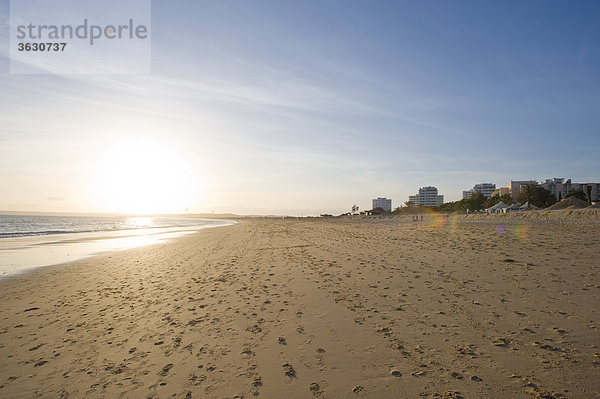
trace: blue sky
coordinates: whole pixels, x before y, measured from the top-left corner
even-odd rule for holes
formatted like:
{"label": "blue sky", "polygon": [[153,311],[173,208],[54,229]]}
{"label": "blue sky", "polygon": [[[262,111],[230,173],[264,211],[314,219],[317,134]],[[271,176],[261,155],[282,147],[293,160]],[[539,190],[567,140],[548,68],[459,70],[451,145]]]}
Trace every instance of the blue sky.
{"label": "blue sky", "polygon": [[483,181],[506,187],[507,181],[567,177],[577,181],[600,181],[600,46],[600,2],[519,1],[496,2],[238,1],[152,1],[152,75],[9,75],[8,1],[0,0],[0,170],[0,210],[91,211],[119,210],[98,202],[89,186],[97,153],[122,137],[149,138],[165,145],[176,158],[185,159],[185,175],[193,189],[180,196],[176,210],[252,213],[307,214],[348,211],[354,203],[369,209],[372,197],[387,196],[397,207],[423,186],[436,185],[447,201],[459,199],[463,190]]}

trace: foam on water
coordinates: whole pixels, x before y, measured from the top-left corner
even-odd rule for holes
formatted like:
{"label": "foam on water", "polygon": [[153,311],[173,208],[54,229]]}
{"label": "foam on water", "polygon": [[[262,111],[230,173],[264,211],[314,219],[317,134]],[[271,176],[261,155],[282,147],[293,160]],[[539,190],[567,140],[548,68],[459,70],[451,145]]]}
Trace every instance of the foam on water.
{"label": "foam on water", "polygon": [[233,223],[229,221],[188,218],[117,217],[24,216],[0,215],[0,278],[13,276],[39,267],[75,261],[106,252],[160,243],[172,238],[196,232],[201,229],[229,225]]}

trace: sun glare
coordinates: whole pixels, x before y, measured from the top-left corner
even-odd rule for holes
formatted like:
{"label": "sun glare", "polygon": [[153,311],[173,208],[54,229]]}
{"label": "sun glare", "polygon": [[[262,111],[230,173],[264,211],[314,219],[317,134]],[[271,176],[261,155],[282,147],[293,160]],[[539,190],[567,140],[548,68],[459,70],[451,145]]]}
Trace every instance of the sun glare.
{"label": "sun glare", "polygon": [[163,213],[184,213],[194,198],[196,183],[190,165],[182,154],[175,151],[166,143],[160,141],[147,139],[122,139],[117,141],[110,143],[100,155],[95,165],[92,191],[94,201],[98,209],[102,211],[140,214]]}

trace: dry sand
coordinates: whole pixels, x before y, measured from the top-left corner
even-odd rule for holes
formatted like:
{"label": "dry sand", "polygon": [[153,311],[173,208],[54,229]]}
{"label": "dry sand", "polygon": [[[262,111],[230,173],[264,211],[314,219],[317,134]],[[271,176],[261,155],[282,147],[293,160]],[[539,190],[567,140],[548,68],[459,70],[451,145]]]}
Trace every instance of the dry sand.
{"label": "dry sand", "polygon": [[477,215],[450,217],[443,228],[433,215],[420,224],[407,219],[245,220],[234,226],[208,230],[161,245],[129,250],[70,264],[47,268],[0,283],[0,398],[62,397],[189,398],[461,398],[587,398],[600,397],[600,271],[599,252],[600,218],[597,210],[483,216]]}

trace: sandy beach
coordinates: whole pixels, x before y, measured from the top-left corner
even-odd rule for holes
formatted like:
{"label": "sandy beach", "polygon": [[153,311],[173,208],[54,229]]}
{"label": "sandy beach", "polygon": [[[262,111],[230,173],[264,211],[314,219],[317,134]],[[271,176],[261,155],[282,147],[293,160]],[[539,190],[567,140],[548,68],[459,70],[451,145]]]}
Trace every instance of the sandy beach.
{"label": "sandy beach", "polygon": [[535,212],[495,216],[475,215],[442,218],[428,214],[423,222],[412,222],[411,216],[391,219],[246,219],[233,226],[210,229],[163,244],[126,250],[64,265],[49,267],[0,283],[0,397],[7,398],[122,398],[499,398],[600,398],[600,269],[599,254],[600,214],[597,209],[577,211]]}

